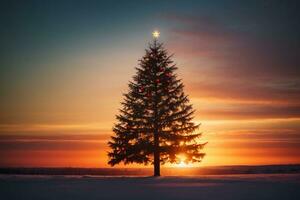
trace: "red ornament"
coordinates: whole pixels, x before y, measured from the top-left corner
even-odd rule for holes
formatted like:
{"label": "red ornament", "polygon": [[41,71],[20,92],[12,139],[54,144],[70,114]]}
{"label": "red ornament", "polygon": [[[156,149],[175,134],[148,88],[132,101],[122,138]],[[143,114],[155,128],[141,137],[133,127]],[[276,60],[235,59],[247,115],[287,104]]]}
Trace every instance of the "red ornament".
{"label": "red ornament", "polygon": [[144,87],[141,87],[139,90],[140,93],[144,92]]}
{"label": "red ornament", "polygon": [[161,81],[158,79],[155,81],[158,83]]}

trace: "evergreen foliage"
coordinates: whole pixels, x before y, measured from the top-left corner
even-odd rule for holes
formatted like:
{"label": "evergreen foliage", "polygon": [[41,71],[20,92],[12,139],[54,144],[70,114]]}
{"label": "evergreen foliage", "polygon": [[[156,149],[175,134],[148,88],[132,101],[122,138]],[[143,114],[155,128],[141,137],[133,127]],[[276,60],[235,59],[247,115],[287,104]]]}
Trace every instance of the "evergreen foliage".
{"label": "evergreen foliage", "polygon": [[194,133],[200,125],[192,122],[195,111],[189,101],[188,97],[183,90],[184,86],[175,73],[177,67],[171,59],[172,56],[167,53],[162,44],[155,39],[146,51],[145,55],[139,62],[139,67],[136,67],[137,72],[133,79],[129,84],[129,91],[124,95],[124,99],[120,113],[116,116],[117,122],[113,127],[114,135],[108,143],[111,149],[108,155],[110,159],[108,163],[113,166],[121,162],[125,164],[135,163],[146,164],[154,164],[154,175],[160,176],[160,165],[167,162],[174,163],[180,162],[178,155],[185,154],[185,163],[194,162],[200,162],[205,154],[201,151],[206,143],[199,143],[200,133]]}

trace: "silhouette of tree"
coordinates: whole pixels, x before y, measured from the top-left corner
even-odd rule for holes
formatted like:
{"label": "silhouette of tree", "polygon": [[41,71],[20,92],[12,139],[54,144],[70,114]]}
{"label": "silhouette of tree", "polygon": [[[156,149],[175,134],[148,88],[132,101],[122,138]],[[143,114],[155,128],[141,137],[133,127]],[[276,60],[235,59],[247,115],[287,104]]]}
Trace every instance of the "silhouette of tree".
{"label": "silhouette of tree", "polygon": [[146,54],[139,62],[139,67],[136,67],[137,72],[133,79],[129,84],[129,91],[124,96],[124,100],[121,104],[120,114],[116,116],[117,122],[113,128],[114,134],[108,144],[112,150],[108,152],[109,160],[109,164],[113,166],[121,162],[125,164],[135,163],[146,164],[154,164],[154,176],[160,176],[160,164],[165,164],[166,162],[175,163],[181,162],[179,156],[181,154],[185,154],[185,163],[194,162],[200,162],[205,154],[200,150],[204,147],[205,143],[199,143],[199,139],[201,133],[193,133],[200,125],[192,122],[193,116],[195,111],[189,103],[188,97],[183,90],[184,86],[174,73],[177,68],[170,56],[164,48],[162,44],[155,39],[146,50]]}

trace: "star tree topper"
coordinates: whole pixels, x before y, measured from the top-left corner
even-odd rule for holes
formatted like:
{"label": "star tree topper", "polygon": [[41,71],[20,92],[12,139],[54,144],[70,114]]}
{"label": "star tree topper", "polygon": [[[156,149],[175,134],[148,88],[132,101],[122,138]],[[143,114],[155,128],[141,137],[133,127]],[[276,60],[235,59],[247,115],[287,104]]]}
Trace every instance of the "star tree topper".
{"label": "star tree topper", "polygon": [[153,37],[156,39],[160,36],[160,32],[157,30],[156,30],[152,32]]}

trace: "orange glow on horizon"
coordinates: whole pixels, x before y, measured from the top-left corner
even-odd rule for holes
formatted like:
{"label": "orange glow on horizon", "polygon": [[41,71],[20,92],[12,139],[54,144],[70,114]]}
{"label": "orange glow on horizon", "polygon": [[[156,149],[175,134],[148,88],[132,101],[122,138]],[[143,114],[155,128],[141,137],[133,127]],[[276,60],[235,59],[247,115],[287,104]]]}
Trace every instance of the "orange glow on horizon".
{"label": "orange glow on horizon", "polygon": [[[297,144],[298,138],[297,134],[297,129],[299,130],[300,119],[266,119],[264,120],[200,120],[202,124],[199,131],[204,133],[200,141],[208,142],[204,150],[206,155],[201,163],[197,163],[185,164],[183,155],[179,164],[167,164],[161,167],[177,167],[181,168],[190,167],[196,167],[218,165],[240,165],[279,164],[300,163],[300,157]],[[39,125],[1,126],[0,128],[7,133],[19,133],[15,135],[0,134],[0,141],[2,150],[0,154],[1,159],[0,166],[25,166],[62,167],[66,166],[71,167],[110,167],[107,163],[107,159],[106,152],[108,151],[107,142],[112,133],[110,129],[101,130],[101,125],[90,124],[79,124],[75,125]],[[136,165],[121,165],[114,166],[123,168],[150,167],[152,166]],[[27,130],[34,130],[33,135],[27,135],[21,131],[25,126]],[[44,127],[50,127],[49,130]]]}

